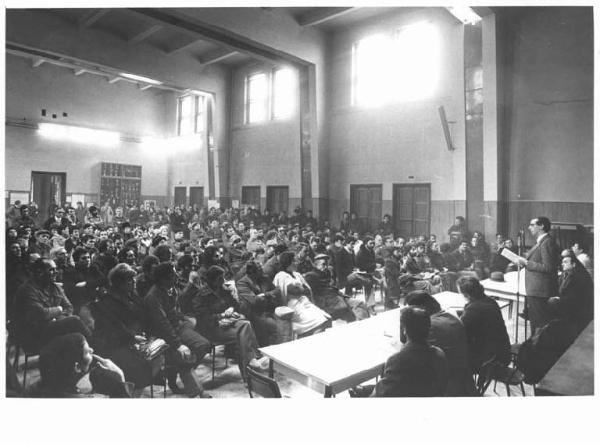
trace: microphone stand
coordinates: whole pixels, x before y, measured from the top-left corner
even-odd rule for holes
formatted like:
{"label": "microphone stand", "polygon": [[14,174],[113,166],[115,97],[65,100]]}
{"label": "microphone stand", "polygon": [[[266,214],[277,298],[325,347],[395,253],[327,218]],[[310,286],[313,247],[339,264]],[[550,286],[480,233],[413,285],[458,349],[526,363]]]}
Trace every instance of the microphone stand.
{"label": "microphone stand", "polygon": [[[517,265],[517,279],[516,300],[517,306],[516,306],[515,329],[515,343],[518,343],[518,328],[519,320],[520,298],[520,280],[521,266],[520,261]],[[521,256],[523,247],[523,230],[519,230],[517,239],[518,251],[518,255]],[[524,310],[526,313],[526,300],[524,300]],[[527,326],[527,319],[523,319],[525,320],[525,329]],[[525,340],[526,338],[526,328],[525,330]]]}

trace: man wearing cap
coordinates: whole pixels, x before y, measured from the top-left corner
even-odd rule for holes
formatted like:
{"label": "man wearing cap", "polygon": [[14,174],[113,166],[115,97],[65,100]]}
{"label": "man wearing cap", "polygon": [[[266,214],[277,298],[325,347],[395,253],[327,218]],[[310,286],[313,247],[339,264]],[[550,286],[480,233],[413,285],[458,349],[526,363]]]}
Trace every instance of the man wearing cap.
{"label": "man wearing cap", "polygon": [[326,254],[318,254],[313,261],[313,270],[303,276],[311,288],[315,303],[317,306],[332,316],[332,319],[342,319],[348,322],[356,320],[360,320],[370,317],[367,308],[363,302],[351,298],[342,294],[340,290],[333,285],[333,281],[331,273],[328,268],[329,256]]}
{"label": "man wearing cap", "polygon": [[45,230],[37,230],[34,235],[36,242],[33,248],[33,252],[37,253],[43,258],[49,258],[49,254],[52,247],[50,241],[51,235],[49,231]]}

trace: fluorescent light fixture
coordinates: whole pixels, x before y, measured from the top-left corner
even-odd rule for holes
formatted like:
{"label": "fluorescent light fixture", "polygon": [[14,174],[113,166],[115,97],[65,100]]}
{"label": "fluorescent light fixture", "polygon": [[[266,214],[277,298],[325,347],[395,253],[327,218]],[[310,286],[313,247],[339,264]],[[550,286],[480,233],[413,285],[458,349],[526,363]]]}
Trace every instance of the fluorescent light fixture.
{"label": "fluorescent light fixture", "polygon": [[147,83],[154,85],[162,85],[162,82],[146,77],[133,74],[125,73],[120,73],[119,75],[129,79]]}
{"label": "fluorescent light fixture", "polygon": [[63,125],[48,123],[39,123],[39,134],[49,139],[62,140],[67,140],[82,144],[90,144],[106,146],[116,146],[120,141],[120,134],[116,132]]}
{"label": "fluorescent light fixture", "polygon": [[481,20],[481,17],[475,13],[473,9],[467,6],[455,6],[451,7],[447,7],[448,11],[464,24],[475,24]]}

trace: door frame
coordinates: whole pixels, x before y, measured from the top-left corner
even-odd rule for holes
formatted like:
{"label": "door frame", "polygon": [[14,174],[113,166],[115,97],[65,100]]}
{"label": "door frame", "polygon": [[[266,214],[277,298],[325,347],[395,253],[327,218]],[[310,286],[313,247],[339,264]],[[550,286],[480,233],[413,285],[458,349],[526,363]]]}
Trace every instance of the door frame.
{"label": "door frame", "polygon": [[[431,233],[431,183],[392,183],[392,216],[395,224],[397,219],[396,202],[397,189],[402,186],[405,187],[410,187],[414,189],[416,187],[427,187],[429,191],[429,215],[427,225],[427,231],[429,236]],[[414,212],[414,198],[413,201],[413,225],[411,231],[413,232],[410,236],[419,235],[414,233]]]}
{"label": "door frame", "polygon": [[[244,205],[248,205],[248,203],[244,203],[243,199],[244,195],[244,188],[251,188],[255,189],[258,188],[258,200],[257,209],[261,210],[261,198],[262,200],[261,186],[259,185],[242,185],[240,188],[240,204]],[[289,198],[289,187],[288,189],[288,200]],[[265,196],[265,201],[266,199],[266,194]]]}
{"label": "door frame", "polygon": [[286,213],[289,217],[289,192],[290,186],[288,185],[268,185],[270,186],[266,186],[265,207],[265,209],[269,209],[270,212],[273,212],[271,207],[270,209],[269,204],[269,193],[270,195],[269,190],[271,190],[271,193],[274,188],[285,188],[287,191],[287,204]]}
{"label": "door frame", "polygon": [[[61,195],[61,205],[66,203],[67,176],[66,172],[37,171],[36,171],[31,170],[30,179],[30,201],[35,201],[34,198],[33,180],[34,174],[47,175],[61,175],[63,183],[63,189]],[[42,209],[40,205],[40,201],[35,203],[38,204],[38,209],[41,213]],[[45,211],[49,208],[44,208]]]}
{"label": "door frame", "polygon": [[[365,183],[363,184],[350,184],[349,204],[349,208],[350,212],[355,212],[353,206],[353,192],[356,188],[367,187],[378,187],[380,191],[381,195],[380,199],[381,209],[381,214],[379,214],[378,221],[377,223],[380,222],[383,215],[383,183]],[[369,231],[366,226],[362,227],[367,231]],[[375,226],[373,230],[377,229]],[[367,217],[367,220],[371,217]],[[358,212],[357,215],[358,217]]]}
{"label": "door frame", "polygon": [[174,185],[173,188],[173,206],[175,206],[176,205],[175,200],[175,189],[177,188],[181,188],[185,189],[185,199],[184,204],[187,208],[188,202],[188,186],[184,185]]}

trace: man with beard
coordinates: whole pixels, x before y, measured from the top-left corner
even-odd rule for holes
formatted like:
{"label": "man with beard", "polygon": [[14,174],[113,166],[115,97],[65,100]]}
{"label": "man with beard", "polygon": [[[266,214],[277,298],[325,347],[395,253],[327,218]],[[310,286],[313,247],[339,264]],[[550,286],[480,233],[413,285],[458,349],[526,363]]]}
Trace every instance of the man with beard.
{"label": "man with beard", "polygon": [[65,295],[62,288],[55,283],[56,275],[56,265],[52,260],[41,258],[32,263],[31,270],[32,277],[19,287],[16,302],[16,314],[15,318],[18,332],[19,341],[26,347],[35,347],[45,344],[54,337],[71,332],[80,332],[89,338],[90,332],[78,316],[73,315],[73,307]]}
{"label": "man with beard", "polygon": [[315,304],[320,308],[332,316],[332,319],[342,319],[348,322],[356,320],[361,320],[370,316],[364,303],[346,296],[342,295],[338,288],[333,285],[333,280],[328,267],[329,256],[325,254],[320,254],[315,257],[313,264],[313,270],[305,274],[305,279],[311,288]]}
{"label": "man with beard", "polygon": [[82,307],[88,304],[96,298],[101,288],[105,286],[107,281],[105,277],[100,273],[96,267],[91,267],[91,262],[90,253],[84,248],[75,248],[73,255],[75,266],[66,270],[63,275],[63,281],[65,293],[73,305],[76,313],[80,311]]}
{"label": "man with beard", "polygon": [[359,270],[364,273],[363,276],[370,278],[371,286],[367,292],[367,288],[365,285],[365,299],[368,308],[372,310],[375,304],[374,296],[374,292],[372,289],[372,285],[377,279],[375,276],[376,264],[374,248],[375,244],[374,240],[371,236],[366,236],[356,256],[356,264]]}
{"label": "man with beard", "polygon": [[253,261],[249,261],[246,265],[246,274],[236,284],[238,291],[240,307],[240,312],[246,316],[250,321],[255,331],[258,342],[260,346],[266,346],[278,343],[279,341],[276,316],[274,311],[276,307],[284,305],[281,292],[264,274],[260,263]]}

